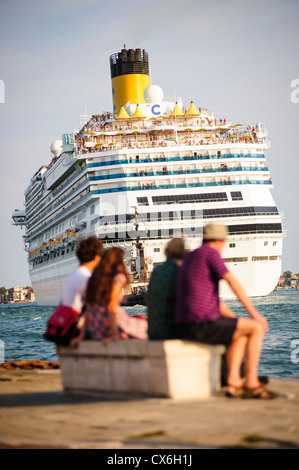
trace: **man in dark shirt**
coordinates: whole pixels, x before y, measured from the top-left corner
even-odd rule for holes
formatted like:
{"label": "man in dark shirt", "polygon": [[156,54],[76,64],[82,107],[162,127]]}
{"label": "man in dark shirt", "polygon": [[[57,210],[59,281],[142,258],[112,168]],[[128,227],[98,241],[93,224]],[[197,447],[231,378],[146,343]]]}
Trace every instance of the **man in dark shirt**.
{"label": "man in dark shirt", "polygon": [[151,340],[160,340],[173,339],[177,337],[174,327],[174,314],[176,287],[176,282],[177,274],[185,252],[184,239],[176,238],[170,241],[166,248],[165,252],[167,259],[164,263],[155,267],[151,275],[147,295],[148,319],[148,335]]}
{"label": "man in dark shirt", "polygon": [[[189,253],[185,258],[178,274],[175,314],[175,322],[181,338],[208,344],[224,344],[228,348],[226,353],[228,370],[227,385],[227,395],[234,396],[240,394],[257,398],[272,398],[273,394],[262,387],[258,377],[257,372],[263,338],[268,328],[267,321],[255,308],[237,279],[228,270],[221,257],[228,233],[227,227],[220,224],[208,224],[203,231],[203,243],[201,247]],[[252,318],[238,317],[219,298],[219,282],[221,278],[225,280]],[[241,377],[240,371],[244,354],[246,358],[246,373],[245,384]]]}

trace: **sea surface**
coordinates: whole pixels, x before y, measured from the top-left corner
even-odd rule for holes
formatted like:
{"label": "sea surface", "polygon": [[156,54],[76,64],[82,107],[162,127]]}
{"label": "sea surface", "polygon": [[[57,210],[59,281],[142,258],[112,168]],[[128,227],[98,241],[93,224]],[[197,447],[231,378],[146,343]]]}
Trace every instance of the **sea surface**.
{"label": "sea surface", "polygon": [[[274,291],[266,297],[253,298],[252,300],[258,311],[266,317],[270,327],[264,339],[259,369],[260,374],[281,378],[285,377],[294,378],[299,378],[299,291],[293,289],[286,291],[282,290]],[[12,360],[19,360],[23,359],[30,360],[36,359],[54,361],[58,361],[54,344],[43,339],[43,334],[46,328],[47,321],[53,312],[53,308],[45,307],[40,307],[35,304],[28,303],[26,304],[8,304],[0,305],[0,363]],[[228,306],[233,309],[238,316],[247,314],[238,301],[227,301]],[[140,306],[126,308],[127,314],[146,313],[146,307]]]}

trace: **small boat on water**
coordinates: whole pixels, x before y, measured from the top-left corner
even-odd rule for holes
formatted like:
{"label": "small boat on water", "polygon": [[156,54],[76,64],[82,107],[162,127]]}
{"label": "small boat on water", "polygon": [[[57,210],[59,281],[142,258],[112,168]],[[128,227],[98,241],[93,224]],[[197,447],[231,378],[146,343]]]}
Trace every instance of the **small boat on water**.
{"label": "small boat on water", "polygon": [[130,284],[124,294],[124,297],[122,302],[121,303],[122,306],[127,307],[138,305],[142,305],[145,306],[146,304],[147,292],[147,284],[143,283],[139,285],[135,285]]}

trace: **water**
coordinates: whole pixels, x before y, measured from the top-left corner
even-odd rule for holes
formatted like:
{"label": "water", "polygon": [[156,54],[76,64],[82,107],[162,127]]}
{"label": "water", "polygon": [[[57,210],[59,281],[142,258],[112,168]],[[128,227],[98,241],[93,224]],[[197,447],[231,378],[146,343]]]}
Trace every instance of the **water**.
{"label": "water", "polygon": [[[288,291],[280,290],[272,293],[266,297],[260,297],[251,299],[258,311],[267,318],[269,327],[264,339],[259,368],[259,374],[268,375],[274,377],[286,377],[299,378],[299,292],[293,289]],[[247,315],[243,308],[237,301],[231,301],[227,303],[237,315]]]}
{"label": "water", "polygon": [[[272,292],[268,297],[253,298],[253,302],[259,312],[267,318],[269,325],[269,329],[264,340],[259,370],[260,374],[276,377],[286,377],[299,378],[299,291],[291,290],[285,291]],[[53,313],[53,308],[39,307],[34,304],[9,304],[0,306],[0,345],[4,346],[0,351],[0,362],[24,359],[29,360],[38,359],[43,360],[58,361],[55,346],[43,338],[48,318]],[[227,304],[239,315],[245,315],[243,307],[236,301],[228,301]],[[141,306],[126,308],[128,313],[146,313],[146,308]],[[4,361],[1,357],[1,352],[4,352]]]}

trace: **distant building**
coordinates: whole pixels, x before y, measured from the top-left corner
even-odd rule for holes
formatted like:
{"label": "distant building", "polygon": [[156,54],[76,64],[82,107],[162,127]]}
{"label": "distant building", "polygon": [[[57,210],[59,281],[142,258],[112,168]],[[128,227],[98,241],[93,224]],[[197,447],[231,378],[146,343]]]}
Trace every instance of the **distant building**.
{"label": "distant building", "polygon": [[295,275],[294,274],[290,280],[290,286],[296,288],[298,283],[298,276]]}
{"label": "distant building", "polygon": [[36,301],[35,296],[33,290],[27,290],[26,299],[31,302],[35,302]]}
{"label": "distant building", "polygon": [[6,296],[2,296],[6,298],[5,299],[0,301],[17,302],[24,302],[26,301],[35,302],[35,298],[33,290],[15,286],[9,289],[8,290]]}
{"label": "distant building", "polygon": [[8,293],[4,294],[1,294],[0,297],[0,302],[3,303],[7,303],[9,299]]}
{"label": "distant building", "polygon": [[9,288],[7,293],[8,295],[8,300],[9,302],[13,302],[20,301],[21,299],[21,288],[19,287],[11,287],[13,288]]}

